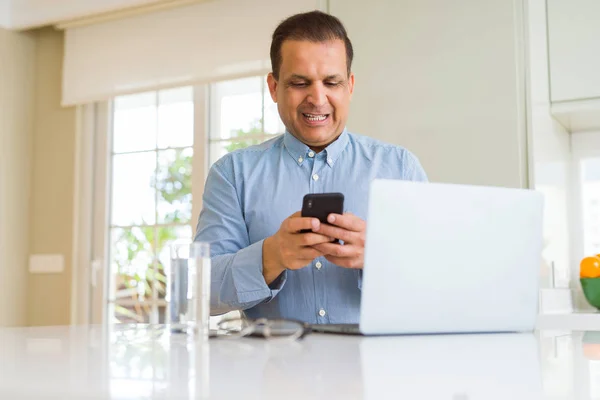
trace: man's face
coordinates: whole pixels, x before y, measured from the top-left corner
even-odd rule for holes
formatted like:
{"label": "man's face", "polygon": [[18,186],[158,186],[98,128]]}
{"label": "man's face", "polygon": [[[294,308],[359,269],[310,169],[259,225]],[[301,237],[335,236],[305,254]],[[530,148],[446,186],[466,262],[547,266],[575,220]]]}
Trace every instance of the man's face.
{"label": "man's face", "polygon": [[348,76],[347,71],[345,46],[343,40],[335,40],[319,43],[305,41],[285,40],[281,48],[282,60],[278,81],[270,73],[267,79],[272,99],[277,103],[280,116],[287,129],[297,138],[313,149],[320,150],[336,139],[345,127],[348,116],[348,111],[354,85],[354,74]]}

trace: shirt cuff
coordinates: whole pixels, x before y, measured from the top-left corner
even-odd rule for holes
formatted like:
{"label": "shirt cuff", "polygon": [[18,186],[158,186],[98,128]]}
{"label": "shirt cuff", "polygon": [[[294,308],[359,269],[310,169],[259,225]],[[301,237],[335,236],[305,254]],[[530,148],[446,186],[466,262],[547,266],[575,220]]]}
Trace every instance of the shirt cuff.
{"label": "shirt cuff", "polygon": [[358,286],[359,290],[362,290],[363,272],[362,268],[361,270],[357,270],[358,274]]}
{"label": "shirt cuff", "polygon": [[287,280],[287,275],[288,271],[286,270],[285,270],[272,282],[268,286],[271,291],[271,296],[265,301],[267,302],[271,301],[281,290]]}
{"label": "shirt cuff", "polygon": [[239,303],[258,303],[271,301],[279,292],[283,287],[287,279],[287,271],[284,271],[271,285],[267,285],[262,272],[263,268],[263,239],[239,251],[236,255],[236,259],[232,268],[233,278]]}

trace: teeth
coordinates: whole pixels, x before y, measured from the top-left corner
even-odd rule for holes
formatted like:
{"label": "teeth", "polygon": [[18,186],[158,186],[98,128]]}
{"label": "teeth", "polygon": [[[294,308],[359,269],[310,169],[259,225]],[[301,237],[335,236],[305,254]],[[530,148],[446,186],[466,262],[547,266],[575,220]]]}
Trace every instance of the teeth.
{"label": "teeth", "polygon": [[327,117],[327,115],[322,115],[306,114],[307,113],[303,114],[311,121],[322,121],[326,119]]}

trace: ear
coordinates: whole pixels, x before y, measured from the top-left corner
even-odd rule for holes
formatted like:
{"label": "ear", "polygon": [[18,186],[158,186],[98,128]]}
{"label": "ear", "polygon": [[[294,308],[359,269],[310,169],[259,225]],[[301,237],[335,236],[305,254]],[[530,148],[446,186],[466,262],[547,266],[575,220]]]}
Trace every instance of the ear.
{"label": "ear", "polygon": [[354,89],[355,77],[353,73],[351,73],[348,80],[348,89],[350,94],[350,98],[352,98],[353,91]]}
{"label": "ear", "polygon": [[273,74],[274,73],[269,73],[267,77],[267,82],[270,94],[273,101],[273,102],[277,103],[277,90],[278,82],[275,78]]}

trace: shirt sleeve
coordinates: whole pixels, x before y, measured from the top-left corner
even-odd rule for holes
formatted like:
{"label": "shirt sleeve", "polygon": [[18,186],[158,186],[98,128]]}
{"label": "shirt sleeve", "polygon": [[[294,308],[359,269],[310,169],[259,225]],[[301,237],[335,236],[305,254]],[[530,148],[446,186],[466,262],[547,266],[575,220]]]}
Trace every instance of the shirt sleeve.
{"label": "shirt sleeve", "polygon": [[404,153],[402,157],[402,163],[403,179],[405,180],[423,182],[428,182],[428,178],[418,158],[412,153],[404,149]]}
{"label": "shirt sleeve", "polygon": [[244,310],[272,299],[284,286],[287,276],[286,271],[270,285],[267,285],[262,274],[263,262],[262,252],[263,248],[263,240],[251,244],[236,189],[227,173],[227,162],[233,161],[227,156],[212,167],[207,178],[203,198],[203,207],[199,217],[195,241],[210,243],[211,257],[211,315],[218,315],[234,310]]}

